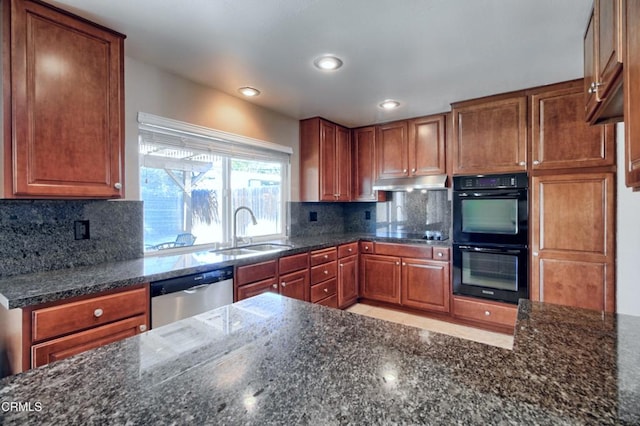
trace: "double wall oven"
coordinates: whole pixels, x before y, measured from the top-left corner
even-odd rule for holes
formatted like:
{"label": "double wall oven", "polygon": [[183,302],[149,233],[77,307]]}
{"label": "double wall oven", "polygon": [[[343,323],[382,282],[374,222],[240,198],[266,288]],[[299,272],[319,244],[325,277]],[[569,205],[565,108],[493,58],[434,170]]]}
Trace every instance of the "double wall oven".
{"label": "double wall oven", "polygon": [[453,178],[453,294],[479,297],[513,303],[517,303],[520,298],[528,298],[528,180],[525,172],[516,174],[469,176],[457,176]]}

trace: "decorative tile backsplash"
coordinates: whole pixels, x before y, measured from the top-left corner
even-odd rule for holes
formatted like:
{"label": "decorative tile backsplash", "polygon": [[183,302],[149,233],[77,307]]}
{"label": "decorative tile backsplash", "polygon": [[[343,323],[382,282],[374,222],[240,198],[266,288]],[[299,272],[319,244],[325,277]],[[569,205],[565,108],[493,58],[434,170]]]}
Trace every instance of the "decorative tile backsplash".
{"label": "decorative tile backsplash", "polygon": [[[0,200],[0,278],[21,274],[97,264],[105,262],[131,259],[143,256],[143,205],[141,201],[67,200]],[[76,240],[74,234],[74,221],[89,221],[89,239]]]}

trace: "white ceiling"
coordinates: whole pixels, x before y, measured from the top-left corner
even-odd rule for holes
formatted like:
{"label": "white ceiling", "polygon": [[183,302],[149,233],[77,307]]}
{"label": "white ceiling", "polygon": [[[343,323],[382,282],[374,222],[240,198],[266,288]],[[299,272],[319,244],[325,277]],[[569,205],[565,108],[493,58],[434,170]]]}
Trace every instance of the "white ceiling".
{"label": "white ceiling", "polygon": [[[582,77],[582,39],[593,0],[58,0],[51,3],[128,35],[124,46],[127,55],[238,97],[237,88],[248,85],[258,88],[263,94],[249,101],[298,119],[319,115],[350,127],[447,111],[451,102],[497,93]],[[344,60],[344,68],[334,72],[320,72],[312,66],[316,56],[331,52]],[[377,105],[387,97],[401,101],[401,107],[393,112],[382,111]]]}

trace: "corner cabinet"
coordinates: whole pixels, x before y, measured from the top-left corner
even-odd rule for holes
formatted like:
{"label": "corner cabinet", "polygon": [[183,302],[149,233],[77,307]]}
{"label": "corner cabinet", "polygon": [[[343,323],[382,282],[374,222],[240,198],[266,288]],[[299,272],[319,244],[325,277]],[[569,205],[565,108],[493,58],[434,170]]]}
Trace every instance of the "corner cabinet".
{"label": "corner cabinet", "polygon": [[5,101],[4,110],[5,168],[5,198],[118,198],[123,195],[124,153],[123,115],[124,109],[124,36],[61,10],[36,1],[14,0],[3,2],[3,65]]}
{"label": "corner cabinet", "polygon": [[453,174],[471,174],[521,172],[527,170],[527,98],[524,93],[515,93],[461,102],[452,104],[453,124],[453,135],[451,143],[452,162]]}
{"label": "corner cabinet", "polygon": [[300,121],[300,201],[349,201],[351,184],[351,151],[350,130],[318,117]]}

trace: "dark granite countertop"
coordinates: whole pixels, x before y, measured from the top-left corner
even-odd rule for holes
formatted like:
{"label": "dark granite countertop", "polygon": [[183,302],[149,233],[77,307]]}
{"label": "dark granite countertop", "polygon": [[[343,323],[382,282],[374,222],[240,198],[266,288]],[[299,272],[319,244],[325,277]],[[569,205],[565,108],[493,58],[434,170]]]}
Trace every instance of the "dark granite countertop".
{"label": "dark granite countertop", "polygon": [[386,241],[416,244],[443,245],[450,245],[450,241],[429,241],[416,238],[408,238],[393,234],[376,235],[372,234],[330,234],[312,237],[298,237],[285,240],[277,240],[273,242],[290,244],[292,248],[274,253],[270,253],[248,256],[229,256],[205,250],[176,254],[163,254],[125,261],[107,263],[91,266],[20,275],[0,280],[0,304],[8,309],[25,307],[128,286],[141,283],[207,271],[217,267],[254,263],[311,250],[320,249],[363,239],[375,241]]}
{"label": "dark granite countertop", "polygon": [[[513,351],[498,348],[270,294],[264,294],[0,381],[1,416],[3,424],[325,424],[524,424],[529,425],[640,424],[640,318],[596,312],[525,301],[520,304]],[[11,403],[22,403],[23,411],[11,408]]]}

